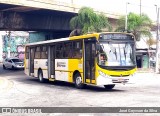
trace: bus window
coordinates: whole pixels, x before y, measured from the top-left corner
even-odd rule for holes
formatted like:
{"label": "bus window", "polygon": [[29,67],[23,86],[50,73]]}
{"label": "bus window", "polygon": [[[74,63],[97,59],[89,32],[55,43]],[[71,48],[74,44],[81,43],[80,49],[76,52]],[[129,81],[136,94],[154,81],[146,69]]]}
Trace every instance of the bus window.
{"label": "bus window", "polygon": [[73,58],[81,58],[82,56],[82,41],[77,41],[73,42]]}
{"label": "bus window", "polygon": [[41,48],[40,47],[36,47],[35,55],[35,59],[40,59]]}
{"label": "bus window", "polygon": [[63,44],[62,43],[58,43],[56,46],[56,58],[63,58]]}
{"label": "bus window", "polygon": [[48,54],[47,47],[45,46],[42,47],[41,58],[43,59],[47,59],[48,58]]}
{"label": "bus window", "polygon": [[65,43],[64,44],[64,58],[72,58],[72,42],[67,42]]}
{"label": "bus window", "polygon": [[73,58],[81,58],[82,56],[82,50],[80,48],[79,50],[75,50],[73,56]]}

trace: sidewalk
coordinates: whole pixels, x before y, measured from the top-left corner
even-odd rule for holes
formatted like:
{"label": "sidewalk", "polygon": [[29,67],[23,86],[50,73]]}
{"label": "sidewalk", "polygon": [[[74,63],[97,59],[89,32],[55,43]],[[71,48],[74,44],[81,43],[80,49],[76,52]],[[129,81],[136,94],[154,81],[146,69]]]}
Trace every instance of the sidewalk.
{"label": "sidewalk", "polygon": [[137,72],[140,73],[154,73],[154,69],[152,68],[137,68]]}

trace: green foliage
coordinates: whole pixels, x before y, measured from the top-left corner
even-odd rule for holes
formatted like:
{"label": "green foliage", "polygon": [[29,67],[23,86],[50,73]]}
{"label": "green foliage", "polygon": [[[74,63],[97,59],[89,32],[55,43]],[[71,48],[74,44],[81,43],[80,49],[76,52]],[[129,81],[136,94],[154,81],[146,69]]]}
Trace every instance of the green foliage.
{"label": "green foliage", "polygon": [[99,14],[95,13],[93,9],[88,7],[83,7],[79,10],[78,15],[78,16],[73,17],[70,21],[71,30],[72,29],[81,29],[82,31],[82,33],[95,32],[101,32],[102,30],[102,29],[106,28],[110,30],[111,30],[111,27],[108,21],[107,17],[104,17],[106,16],[102,13]]}
{"label": "green foliage", "polygon": [[[152,22],[150,18],[145,14],[141,14],[141,16],[137,14],[131,13],[129,13],[127,17],[128,17],[128,19],[127,30],[131,32],[135,35],[137,41],[138,40],[139,40],[141,36],[145,36],[151,38],[151,34],[150,29],[151,31]],[[122,16],[118,21],[118,27],[116,31],[124,31],[125,29],[125,16]]]}
{"label": "green foliage", "polygon": [[149,48],[153,45],[156,45],[157,41],[155,40],[157,39],[149,38],[146,42]]}

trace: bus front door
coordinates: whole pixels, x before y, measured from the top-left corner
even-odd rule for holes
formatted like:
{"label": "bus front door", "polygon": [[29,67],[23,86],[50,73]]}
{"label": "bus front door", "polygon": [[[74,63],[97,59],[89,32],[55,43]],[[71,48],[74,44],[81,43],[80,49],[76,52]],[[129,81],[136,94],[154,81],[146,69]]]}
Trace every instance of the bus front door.
{"label": "bus front door", "polygon": [[95,45],[95,41],[85,40],[85,53],[84,57],[85,55],[84,59],[85,63],[84,64],[85,66],[84,71],[85,83],[90,83],[94,84],[95,82],[95,56],[96,52]]}

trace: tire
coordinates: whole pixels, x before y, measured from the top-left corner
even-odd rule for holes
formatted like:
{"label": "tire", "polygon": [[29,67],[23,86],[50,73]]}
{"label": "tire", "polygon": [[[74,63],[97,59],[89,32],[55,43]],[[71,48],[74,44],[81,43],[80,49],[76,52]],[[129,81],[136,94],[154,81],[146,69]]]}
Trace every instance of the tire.
{"label": "tire", "polygon": [[114,88],[115,86],[115,84],[110,84],[112,85],[104,85],[105,89],[110,90]]}
{"label": "tire", "polygon": [[12,69],[15,69],[14,65],[13,67],[12,65]]}
{"label": "tire", "polygon": [[3,63],[3,69],[6,69],[5,65]]}
{"label": "tire", "polygon": [[40,69],[38,72],[38,76],[39,82],[44,83],[43,73]]}
{"label": "tire", "polygon": [[84,84],[82,82],[82,78],[80,74],[78,73],[77,72],[74,76],[74,80],[75,86],[76,88],[80,89],[84,88]]}

